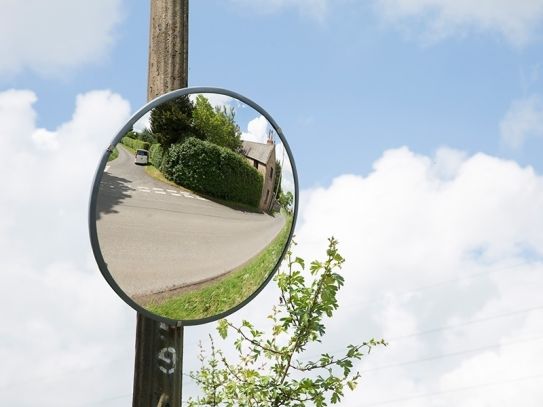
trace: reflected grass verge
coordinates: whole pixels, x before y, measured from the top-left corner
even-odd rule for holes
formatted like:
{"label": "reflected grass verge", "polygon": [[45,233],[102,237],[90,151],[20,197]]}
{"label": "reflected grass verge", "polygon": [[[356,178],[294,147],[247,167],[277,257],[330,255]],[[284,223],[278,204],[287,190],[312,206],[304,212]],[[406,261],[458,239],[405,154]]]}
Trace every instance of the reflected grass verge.
{"label": "reflected grass verge", "polygon": [[286,218],[285,224],[280,232],[272,242],[259,254],[242,267],[212,282],[206,284],[201,288],[194,291],[186,292],[173,298],[148,304],[145,308],[151,312],[167,318],[178,320],[189,320],[200,319],[216,315],[226,311],[236,306],[255,292],[268,276],[270,272],[275,266],[279,257],[282,253],[287,242],[293,219],[291,215],[283,214]]}
{"label": "reflected grass verge", "polygon": [[117,149],[117,147],[116,146],[110,154],[109,154],[108,158],[108,162],[111,161],[112,161],[118,157],[119,153]]}

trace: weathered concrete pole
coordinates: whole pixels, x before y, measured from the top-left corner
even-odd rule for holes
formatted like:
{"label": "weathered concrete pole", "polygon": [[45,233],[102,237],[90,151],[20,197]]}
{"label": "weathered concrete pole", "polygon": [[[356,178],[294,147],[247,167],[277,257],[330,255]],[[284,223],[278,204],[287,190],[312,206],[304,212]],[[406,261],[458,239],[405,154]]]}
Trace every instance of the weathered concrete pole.
{"label": "weathered concrete pole", "polygon": [[[180,407],[182,394],[183,326],[171,326],[157,322],[138,313],[137,319],[135,368],[133,394],[133,407]],[[189,0],[151,0],[150,34],[147,97],[148,101],[167,92],[187,86],[188,80],[188,10]]]}
{"label": "weathered concrete pole", "polygon": [[188,78],[188,0],[151,0],[151,15],[148,74],[148,101],[164,93],[187,86]]}

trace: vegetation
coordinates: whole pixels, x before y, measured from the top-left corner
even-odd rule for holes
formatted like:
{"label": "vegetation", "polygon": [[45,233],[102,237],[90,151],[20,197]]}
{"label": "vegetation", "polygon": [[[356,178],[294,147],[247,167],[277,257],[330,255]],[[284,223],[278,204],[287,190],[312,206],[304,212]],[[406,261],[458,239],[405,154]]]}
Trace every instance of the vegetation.
{"label": "vegetation", "polygon": [[118,157],[119,153],[116,146],[113,150],[108,157],[108,162],[111,161],[112,161]]}
{"label": "vegetation", "polygon": [[304,260],[288,252],[288,270],[277,275],[275,279],[280,291],[279,301],[268,317],[272,324],[270,332],[266,333],[245,319],[239,326],[225,320],[219,321],[217,329],[220,336],[224,339],[232,333],[235,337],[234,345],[238,356],[232,360],[226,357],[225,353],[216,347],[211,336],[211,350],[207,353],[202,349],[200,356],[201,368],[189,375],[198,383],[202,393],[199,397],[189,399],[188,406],[251,406],[268,407],[313,405],[319,407],[340,403],[346,389],[354,390],[361,375],[353,370],[353,362],[359,360],[375,346],[387,344],[382,340],[373,339],[358,345],[348,345],[342,357],[323,353],[312,361],[301,357],[308,345],[321,342],[326,332],[325,318],[330,318],[338,308],[337,293],[344,283],[344,279],[338,272],[344,262],[337,248],[337,241],[332,238],[329,242],[326,259],[322,261],[313,261],[307,268]]}
{"label": "vegetation", "polygon": [[235,116],[232,108],[228,109],[224,106],[221,108],[217,107],[213,108],[207,99],[202,95],[198,95],[194,104],[193,117],[193,123],[194,127],[201,138],[214,144],[228,148],[233,151],[240,151],[242,146],[241,137],[241,131],[239,127],[235,122]]}
{"label": "vegetation", "polygon": [[156,143],[151,145],[149,152],[149,160],[152,165],[158,169],[162,168],[161,167],[164,156],[164,148],[158,143]]}
{"label": "vegetation", "polygon": [[192,103],[187,95],[185,95],[159,105],[152,110],[150,118],[151,131],[157,141],[165,148],[177,143],[181,143],[190,137],[197,136],[194,130],[192,121],[193,107]]}
{"label": "vegetation", "polygon": [[140,140],[126,136],[121,139],[121,143],[126,146],[133,150],[142,149],[148,150],[150,146],[148,142],[144,142]]}
{"label": "vegetation", "polygon": [[294,200],[294,196],[293,196],[292,192],[288,191],[285,193],[281,192],[279,195],[278,201],[281,207],[283,207],[287,212],[292,213]]}
{"label": "vegetation", "polygon": [[258,207],[261,195],[263,183],[263,176],[240,155],[226,148],[218,146],[212,143],[191,138],[182,144],[174,144],[168,150],[163,160],[161,168],[167,178],[191,190],[217,198],[249,205],[254,207]]}
{"label": "vegetation", "polygon": [[276,265],[286,245],[292,225],[292,216],[287,216],[285,224],[278,235],[267,248],[241,268],[230,273],[221,279],[208,284],[200,289],[188,292],[159,303],[151,304],[145,307],[152,312],[173,319],[188,320],[216,315],[226,311],[234,307],[257,290],[262,284]]}
{"label": "vegetation", "polygon": [[139,132],[132,132],[134,133],[134,137],[132,138],[136,138],[142,141],[147,142],[150,144],[158,143],[155,137],[151,131],[147,128],[146,127],[143,131]]}

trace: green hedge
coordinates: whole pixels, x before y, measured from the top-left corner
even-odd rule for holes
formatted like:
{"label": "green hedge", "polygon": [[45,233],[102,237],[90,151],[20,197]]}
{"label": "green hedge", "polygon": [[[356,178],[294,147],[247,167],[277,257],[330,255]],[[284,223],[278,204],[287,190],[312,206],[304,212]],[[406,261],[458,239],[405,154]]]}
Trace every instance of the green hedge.
{"label": "green hedge", "polygon": [[152,144],[149,150],[150,154],[150,161],[152,165],[158,169],[160,169],[164,156],[164,150],[162,146],[158,143],[154,143],[156,144]]}
{"label": "green hedge", "polygon": [[250,165],[244,157],[226,148],[218,146],[212,143],[189,137],[183,144],[174,144],[168,150],[162,164],[162,170],[167,178],[191,190],[224,200],[246,204],[258,208],[263,184],[263,177],[254,167]]}
{"label": "green hedge", "polygon": [[130,148],[135,149],[133,150],[142,149],[149,150],[150,144],[146,142],[129,137],[126,136],[121,139],[121,143],[125,145]]}

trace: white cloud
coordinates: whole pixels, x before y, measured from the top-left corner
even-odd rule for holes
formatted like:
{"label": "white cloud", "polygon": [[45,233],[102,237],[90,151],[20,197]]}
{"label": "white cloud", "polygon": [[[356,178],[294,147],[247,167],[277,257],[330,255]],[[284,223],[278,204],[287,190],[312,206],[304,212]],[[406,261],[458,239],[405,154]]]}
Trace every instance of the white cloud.
{"label": "white cloud", "polygon": [[511,147],[516,148],[520,148],[527,138],[532,137],[543,137],[543,103],[540,97],[534,95],[527,98],[513,101],[508,111],[505,115],[500,124],[500,131],[502,140]]}
{"label": "white cloud", "polygon": [[[483,321],[487,317],[539,306],[543,266],[543,179],[530,168],[483,154],[470,155],[444,147],[431,157],[415,154],[406,147],[387,151],[374,164],[371,174],[346,174],[336,177],[330,185],[302,192],[296,253],[308,260],[323,257],[326,238],[335,234],[346,262],[342,272],[347,281],[340,294],[340,311],[327,324],[328,335],[322,345],[308,350],[334,352],[346,344],[383,336],[391,341],[389,348],[376,350],[356,367],[366,372],[356,392],[348,392],[342,405],[352,407],[419,394],[426,394],[536,374],[542,357],[538,341],[511,344],[541,334],[542,309]],[[88,404],[109,398],[114,406],[130,403],[135,313],[122,303],[102,279],[91,257],[87,234],[87,203],[92,177],[102,151],[131,112],[126,100],[106,90],[79,95],[72,118],[55,129],[37,129],[34,92],[13,90],[0,93],[0,121],[7,132],[2,140],[6,149],[0,199],[0,236],[2,281],[0,294],[6,305],[1,312],[0,341],[0,405],[59,405],[58,394],[71,401],[77,399]],[[481,387],[448,395],[407,400],[401,405],[422,407],[439,405],[444,407],[489,405],[503,407],[513,404],[535,406],[543,403],[539,382],[526,380],[495,387]],[[248,306],[236,313],[232,319],[248,318],[262,324],[278,291],[271,284]],[[185,371],[197,367],[195,345],[214,326],[210,324],[186,329]],[[462,355],[421,361],[433,355],[444,355],[468,349],[477,349]],[[401,338],[407,334],[448,326],[453,328]],[[262,126],[255,120],[255,133],[261,134]],[[21,391],[31,386],[32,392]]]}
{"label": "white cloud", "polygon": [[543,20],[543,1],[539,0],[485,0],[481,1],[461,0],[375,0],[376,8],[379,14],[383,16],[385,20],[398,27],[421,35],[424,42],[433,43],[449,37],[462,36],[470,32],[483,32],[498,33],[514,46],[522,46],[532,41],[537,34]]}
{"label": "white cloud", "polygon": [[[470,321],[541,305],[538,291],[542,284],[543,232],[543,178],[535,174],[531,168],[522,168],[513,162],[478,154],[469,157],[462,152],[444,148],[431,157],[417,155],[405,148],[386,151],[368,176],[343,175],[334,179],[331,185],[302,192],[300,218],[296,233],[298,254],[307,259],[323,256],[326,237],[333,235],[339,239],[341,252],[347,260],[343,272],[347,282],[340,295],[342,306],[336,317],[328,324],[329,335],[323,346],[327,350],[341,350],[341,345],[376,337],[390,339],[390,347],[378,350],[358,365],[364,373],[361,386],[341,405],[357,407],[394,399],[445,391],[464,386],[467,382],[476,385],[498,380],[501,371],[508,370],[507,378],[519,378],[538,369],[537,357],[530,360],[525,357],[538,343],[517,347],[505,344],[542,333],[536,322],[543,314],[541,310],[465,325]],[[493,390],[483,386],[450,399],[425,397],[403,400],[402,406],[511,405],[511,394],[501,400],[492,395]],[[541,404],[543,397],[540,391],[526,384],[528,392],[516,401]],[[401,338],[407,334],[455,325],[460,327]],[[480,367],[476,376],[460,380],[473,363]],[[453,357],[440,356],[470,349],[477,350]]]}
{"label": "white cloud", "polygon": [[265,14],[277,13],[284,10],[295,9],[302,15],[321,21],[326,17],[329,9],[329,0],[230,0],[235,4],[241,7],[249,8],[254,11]]}
{"label": "white cloud", "polygon": [[146,129],[150,129],[151,127],[150,125],[151,111],[150,111],[146,113],[133,125],[133,130],[139,133]]}
{"label": "white cloud", "polygon": [[249,122],[247,126],[247,130],[242,132],[241,139],[260,143],[266,143],[269,131],[271,127],[269,123],[265,117],[261,115],[253,119]]}
{"label": "white cloud", "polygon": [[199,95],[203,96],[207,99],[211,106],[216,107],[223,107],[231,108],[236,103],[240,103],[238,100],[226,95],[215,93],[189,93],[189,99],[194,103]]}
{"label": "white cloud", "polygon": [[[0,405],[70,405],[75,398],[86,402],[98,397],[131,388],[129,375],[118,375],[119,369],[131,370],[135,315],[105,283],[91,257],[87,228],[87,208],[93,174],[103,151],[130,113],[130,105],[119,96],[108,91],[93,91],[78,96],[72,119],[52,130],[36,128],[36,113],[32,107],[38,98],[33,92],[12,90],[0,93],[0,120],[3,124],[3,164],[6,170],[1,173],[0,211],[4,214],[0,223],[0,236],[2,281],[0,292],[5,307],[0,312],[0,357],[2,361],[0,372]],[[30,384],[35,391],[25,393],[24,388]],[[65,394],[61,401],[57,396],[61,393]]]}
{"label": "white cloud", "polygon": [[100,0],[88,2],[76,2],[68,0],[51,0],[46,2],[39,0],[21,1],[3,1],[0,16],[0,54],[4,56],[0,61],[0,75],[14,75],[27,68],[41,74],[58,76],[85,64],[98,62],[106,56],[114,42],[114,30],[120,21],[122,0]]}

